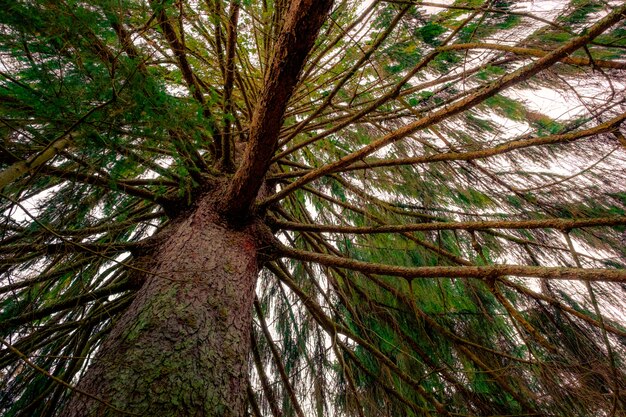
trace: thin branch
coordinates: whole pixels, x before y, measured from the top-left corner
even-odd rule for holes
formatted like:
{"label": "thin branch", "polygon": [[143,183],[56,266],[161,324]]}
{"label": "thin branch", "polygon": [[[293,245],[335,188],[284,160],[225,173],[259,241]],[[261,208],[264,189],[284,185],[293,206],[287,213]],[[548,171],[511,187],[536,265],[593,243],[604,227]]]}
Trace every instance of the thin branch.
{"label": "thin branch", "polygon": [[550,228],[560,230],[566,230],[576,228],[626,225],[626,216],[584,219],[552,219],[509,221],[505,220],[497,221],[440,222],[393,225],[363,226],[348,226],[309,224],[293,222],[273,218],[269,221],[275,226],[285,230],[354,234],[367,234],[390,233],[437,230],[480,230],[496,228],[501,229],[539,229]]}
{"label": "thin branch", "polygon": [[[569,143],[577,140],[608,133],[617,132],[621,123],[626,120],[626,113],[622,113],[608,121],[588,129],[562,134],[551,135],[526,139],[519,139],[485,149],[466,152],[449,152],[423,156],[403,158],[368,160],[339,166],[333,169],[326,169],[323,175],[334,173],[393,166],[412,165],[448,161],[468,161],[502,155],[512,151],[532,147]],[[306,177],[320,170],[302,170],[272,175],[271,179],[282,179],[296,177]]]}
{"label": "thin branch", "polygon": [[0,339],[0,343],[19,357],[23,362],[36,371],[51,379],[55,382],[66,387],[75,392],[88,397],[102,404],[106,407],[118,413],[129,415],[139,416],[139,414],[128,412],[117,408],[100,398],[84,391],[54,376],[44,369],[38,366],[28,359],[28,357],[3,339]]}

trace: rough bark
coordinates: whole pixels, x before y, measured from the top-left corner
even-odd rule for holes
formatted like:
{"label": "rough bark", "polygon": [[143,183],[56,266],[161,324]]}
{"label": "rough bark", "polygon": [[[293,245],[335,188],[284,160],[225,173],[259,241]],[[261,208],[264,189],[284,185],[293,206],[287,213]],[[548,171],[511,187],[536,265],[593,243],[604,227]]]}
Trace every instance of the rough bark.
{"label": "rough bark", "polygon": [[258,265],[259,236],[263,226],[253,224],[238,230],[228,229],[213,209],[212,199],[206,196],[194,211],[173,223],[153,250],[151,270],[133,303],[116,324],[80,383],[79,389],[100,398],[100,402],[76,392],[62,415],[66,417],[107,416],[121,416],[114,408],[139,415],[166,416],[243,416],[245,411],[252,308]]}

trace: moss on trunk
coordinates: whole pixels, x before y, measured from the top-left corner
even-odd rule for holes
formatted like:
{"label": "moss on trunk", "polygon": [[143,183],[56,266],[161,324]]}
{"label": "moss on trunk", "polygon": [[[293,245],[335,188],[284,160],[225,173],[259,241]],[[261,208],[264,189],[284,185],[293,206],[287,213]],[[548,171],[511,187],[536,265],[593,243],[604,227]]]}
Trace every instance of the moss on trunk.
{"label": "moss on trunk", "polygon": [[[163,417],[172,416],[240,416],[244,415],[253,298],[258,269],[257,260],[258,242],[253,225],[236,231],[222,223],[212,209],[211,201],[204,201],[191,213],[173,222],[153,251],[151,270],[132,305],[115,325],[80,384],[80,389],[96,396],[111,406],[130,413]],[[72,417],[124,415],[106,405],[76,392],[62,415]]]}

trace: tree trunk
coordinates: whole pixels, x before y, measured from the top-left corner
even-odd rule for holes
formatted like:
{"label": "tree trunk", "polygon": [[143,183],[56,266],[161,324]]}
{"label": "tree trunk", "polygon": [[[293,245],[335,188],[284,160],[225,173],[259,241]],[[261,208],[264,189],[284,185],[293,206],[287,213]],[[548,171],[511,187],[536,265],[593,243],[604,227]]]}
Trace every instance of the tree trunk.
{"label": "tree trunk", "polygon": [[252,308],[258,270],[259,226],[254,225],[235,230],[220,221],[209,198],[204,198],[193,212],[174,221],[156,247],[148,267],[151,271],[133,303],[116,324],[96,356],[94,362],[79,383],[79,389],[95,396],[102,402],[76,392],[62,415],[68,417],[125,415],[114,409],[136,414],[162,417],[173,416],[242,416],[245,411]]}

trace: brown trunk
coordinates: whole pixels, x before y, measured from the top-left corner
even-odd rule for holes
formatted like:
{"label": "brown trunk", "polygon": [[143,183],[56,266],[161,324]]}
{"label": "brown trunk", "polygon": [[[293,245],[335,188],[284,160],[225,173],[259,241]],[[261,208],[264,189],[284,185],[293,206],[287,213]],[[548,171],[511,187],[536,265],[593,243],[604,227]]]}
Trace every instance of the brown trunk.
{"label": "brown trunk", "polygon": [[194,212],[173,223],[154,251],[152,262],[148,267],[153,273],[146,280],[133,303],[116,324],[79,385],[79,389],[102,399],[107,405],[76,392],[62,415],[72,417],[125,415],[112,408],[132,413],[157,417],[178,416],[244,416],[253,301],[257,273],[258,225],[236,230],[229,229],[214,213],[211,202],[206,198]]}

